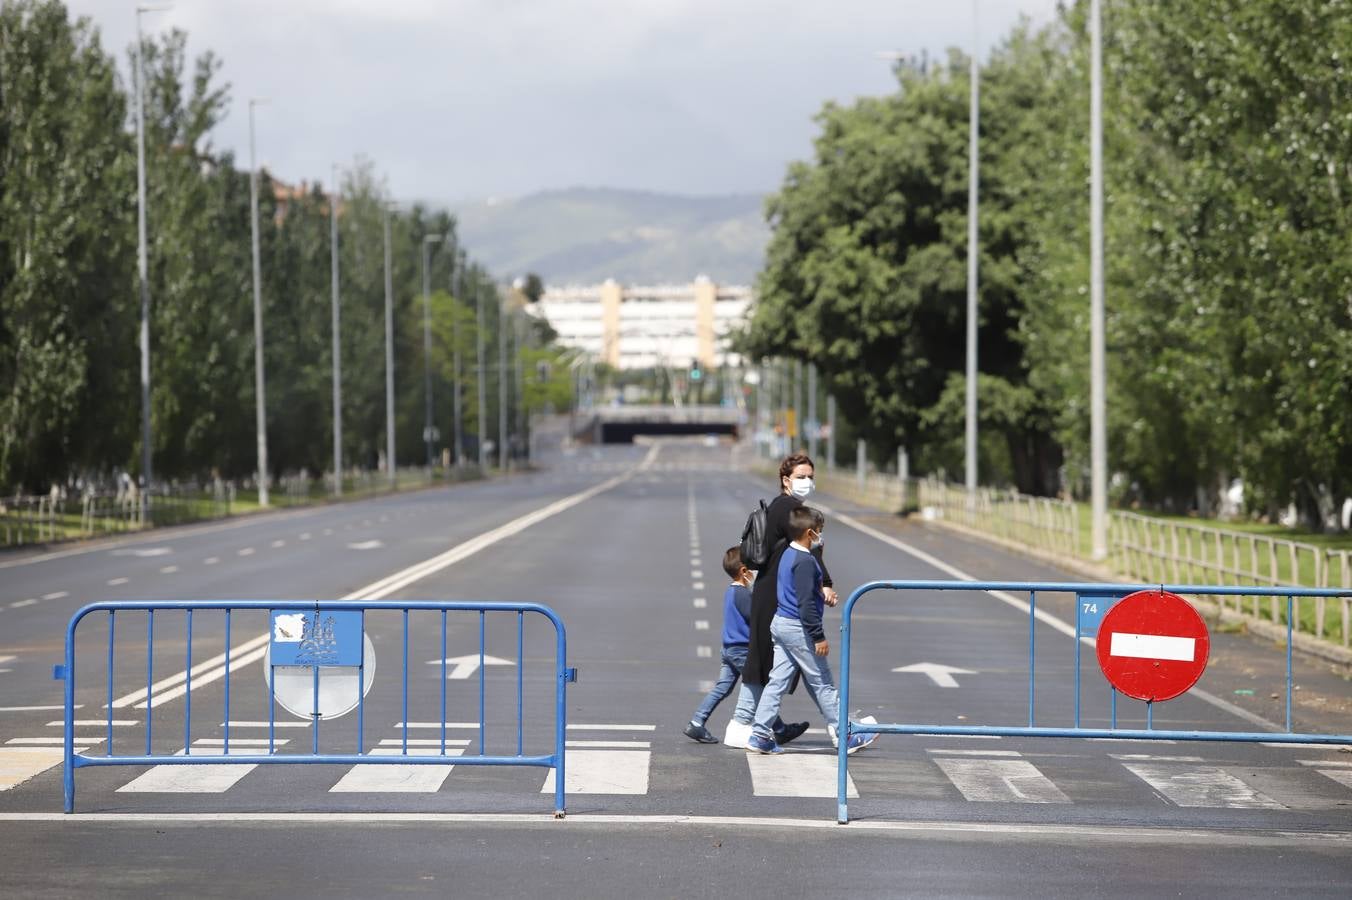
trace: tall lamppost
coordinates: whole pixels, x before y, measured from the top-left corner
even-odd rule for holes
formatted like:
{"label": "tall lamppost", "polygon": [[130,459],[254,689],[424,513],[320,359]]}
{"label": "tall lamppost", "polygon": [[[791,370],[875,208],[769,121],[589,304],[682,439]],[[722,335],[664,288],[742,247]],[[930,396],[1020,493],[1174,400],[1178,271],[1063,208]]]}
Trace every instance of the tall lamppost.
{"label": "tall lamppost", "polygon": [[486,352],[484,336],[484,289],[476,276],[472,281],[475,295],[476,311],[476,346],[477,366],[476,389],[477,396],[478,464],[481,475],[486,469],[488,464],[485,440],[487,431],[486,422]]}
{"label": "tall lamppost", "polygon": [[383,212],[385,315],[386,393],[386,420],[387,430],[386,441],[387,475],[391,488],[397,485],[397,477],[395,459],[394,359],[393,354],[393,327],[391,213],[396,204],[392,202],[385,202]]}
{"label": "tall lamppost", "polygon": [[458,335],[459,305],[464,301],[466,281],[465,276],[466,255],[463,249],[457,251],[451,279],[451,290],[453,298],[451,323],[452,327],[453,407],[453,438],[455,462],[456,469],[460,469],[464,464],[462,397],[462,365]]}
{"label": "tall lamppost", "polygon": [[261,275],[259,233],[259,173],[256,161],[255,140],[255,108],[267,100],[251,98],[249,102],[250,155],[251,175],[250,187],[251,195],[251,228],[255,353],[257,466],[259,505],[266,508],[269,504],[269,470],[268,466],[265,401],[264,342],[261,297]]}
{"label": "tall lamppost", "polygon": [[166,5],[141,5],[136,7],[136,26],[137,32],[134,79],[136,99],[138,218],[138,273],[141,307],[139,340],[140,358],[142,455],[142,473],[144,488],[140,496],[140,519],[145,522],[148,510],[147,498],[151,487],[152,469],[149,321],[150,307],[146,212],[146,180],[144,139],[144,80],[141,21],[144,13],[172,9]]}
{"label": "tall lamppost", "polygon": [[1104,306],[1102,110],[1102,44],[1100,0],[1091,0],[1089,28],[1091,39],[1091,512],[1092,558],[1099,561],[1107,557],[1107,456],[1106,433],[1105,315]]}
{"label": "tall lamppost", "polygon": [[430,308],[430,253],[432,244],[447,241],[449,234],[430,234],[424,236],[422,244],[422,279],[424,307],[423,313],[425,414],[424,437],[429,475],[434,463],[433,405],[430,361],[432,344],[431,339]]}
{"label": "tall lamppost", "polygon": [[505,299],[500,297],[498,305],[498,327],[499,375],[498,383],[499,405],[499,466],[501,471],[506,473],[508,464],[507,432],[508,428],[507,409],[507,375],[508,371],[507,352],[507,334],[504,322],[504,318],[507,313]]}
{"label": "tall lamppost", "polygon": [[966,327],[966,385],[965,458],[965,485],[968,492],[974,492],[977,487],[977,433],[978,273],[978,209],[979,163],[978,143],[979,135],[979,79],[977,31],[978,0],[973,0],[973,39],[970,60],[968,234],[968,255]]}
{"label": "tall lamppost", "polygon": [[339,235],[338,208],[341,198],[341,189],[338,182],[338,166],[332,167],[333,185],[329,198],[330,212],[331,264],[332,376],[334,494],[341,497],[343,489],[342,440],[341,344],[340,333]]}

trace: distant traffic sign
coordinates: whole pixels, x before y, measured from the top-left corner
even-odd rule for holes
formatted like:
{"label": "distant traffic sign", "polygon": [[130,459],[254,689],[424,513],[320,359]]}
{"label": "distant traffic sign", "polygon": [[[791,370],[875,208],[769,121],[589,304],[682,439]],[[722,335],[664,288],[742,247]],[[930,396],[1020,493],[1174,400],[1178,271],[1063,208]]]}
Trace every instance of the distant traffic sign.
{"label": "distant traffic sign", "polygon": [[1205,623],[1195,609],[1179,596],[1160,590],[1134,592],[1119,600],[1104,617],[1099,629],[1097,655],[1103,674],[1117,690],[1130,697],[1151,702],[1173,699],[1189,690],[1201,676],[1209,657],[1209,637]]}

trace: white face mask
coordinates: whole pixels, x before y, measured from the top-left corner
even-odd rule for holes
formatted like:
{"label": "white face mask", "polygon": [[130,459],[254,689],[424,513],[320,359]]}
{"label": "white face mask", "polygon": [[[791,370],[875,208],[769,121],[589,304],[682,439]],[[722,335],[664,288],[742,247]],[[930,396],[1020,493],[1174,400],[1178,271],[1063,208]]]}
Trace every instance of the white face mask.
{"label": "white face mask", "polygon": [[818,549],[824,547],[824,537],[819,535],[816,539],[811,542],[810,549]]}
{"label": "white face mask", "polygon": [[800,499],[804,499],[812,493],[814,489],[814,480],[810,477],[804,478],[790,478],[790,493],[794,496]]}

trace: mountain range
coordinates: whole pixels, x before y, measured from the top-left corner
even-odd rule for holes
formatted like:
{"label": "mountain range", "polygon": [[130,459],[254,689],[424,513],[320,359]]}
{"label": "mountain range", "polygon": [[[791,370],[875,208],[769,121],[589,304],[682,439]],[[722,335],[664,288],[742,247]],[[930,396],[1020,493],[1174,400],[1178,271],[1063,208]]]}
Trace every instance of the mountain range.
{"label": "mountain range", "polygon": [[512,199],[494,199],[463,204],[455,210],[461,239],[475,258],[504,280],[528,273],[538,273],[546,284],[588,284],[611,278],[629,284],[678,283],[691,281],[701,274],[723,284],[752,284],[762,265],[769,232],[763,216],[762,195],[687,196],[605,188],[572,188],[540,192]]}

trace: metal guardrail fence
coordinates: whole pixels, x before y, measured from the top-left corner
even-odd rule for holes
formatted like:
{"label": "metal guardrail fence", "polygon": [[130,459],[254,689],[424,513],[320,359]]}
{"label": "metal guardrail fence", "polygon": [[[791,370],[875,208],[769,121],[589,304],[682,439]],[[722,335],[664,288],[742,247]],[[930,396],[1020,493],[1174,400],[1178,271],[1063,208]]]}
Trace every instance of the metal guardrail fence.
{"label": "metal guardrail fence", "polygon": [[[66,629],[64,663],[54,668],[54,678],[64,681],[64,811],[74,811],[75,770],[90,766],[320,764],[534,766],[554,769],[555,817],[565,816],[566,684],[576,681],[577,669],[567,667],[566,629],[560,617],[549,607],[533,603],[430,601],[379,601],[347,602],[243,600],[109,601],[88,604],[73,615]],[[358,612],[389,611],[402,612],[402,739],[399,753],[373,754],[364,752],[365,700],[365,659],[358,667],[356,753],[320,752],[320,714],[314,714],[309,754],[276,754],[276,678],[268,677],[268,753],[230,753],[232,653],[242,650],[231,646],[232,612],[249,611],[308,613]],[[415,610],[440,612],[441,677],[439,754],[409,755],[409,612]],[[478,613],[478,720],[479,754],[447,754],[447,612]],[[218,754],[192,751],[194,612],[219,611],[223,612],[224,646],[223,746]],[[516,754],[486,755],[486,683],[485,678],[486,618],[488,614],[515,613],[516,622]],[[75,752],[76,636],[78,625],[92,614],[107,612],[106,710],[107,752],[101,756]],[[146,621],[144,753],[114,754],[114,674],[116,666],[117,613],[144,612]],[[184,699],[183,747],[180,753],[156,753],[152,741],[156,683],[154,675],[156,612],[184,611],[186,660],[181,695]],[[525,755],[524,650],[524,621],[527,613],[540,615],[552,623],[555,632],[553,753]],[[314,668],[314,710],[319,710],[320,666]]]}
{"label": "metal guardrail fence", "polygon": [[[1292,732],[1292,615],[1295,597],[1352,598],[1352,591],[1340,589],[1195,585],[1002,582],[926,581],[875,581],[860,586],[847,599],[842,609],[839,707],[847,721],[838,730],[838,823],[847,824],[848,746],[850,734],[986,735],[990,736],[1102,738],[1240,742],[1275,741],[1312,744],[1352,744],[1352,736]],[[1100,598],[1156,590],[1189,595],[1285,598],[1287,628],[1285,698],[1285,732],[1247,732],[1164,730],[1151,728],[1153,704],[1146,704],[1146,730],[1117,728],[1116,690],[1111,693],[1111,728],[1080,727],[1081,680],[1080,675],[1080,645],[1093,640],[1081,635],[1078,616],[1073,645],[1075,662],[1074,727],[1048,727],[1036,725],[1037,593],[1074,593],[1078,604],[1081,596]],[[862,723],[849,720],[852,653],[852,619],[855,605],[867,594],[883,590],[913,593],[924,591],[1015,592],[1028,594],[1028,651],[1027,726],[953,725],[905,723]]]}

